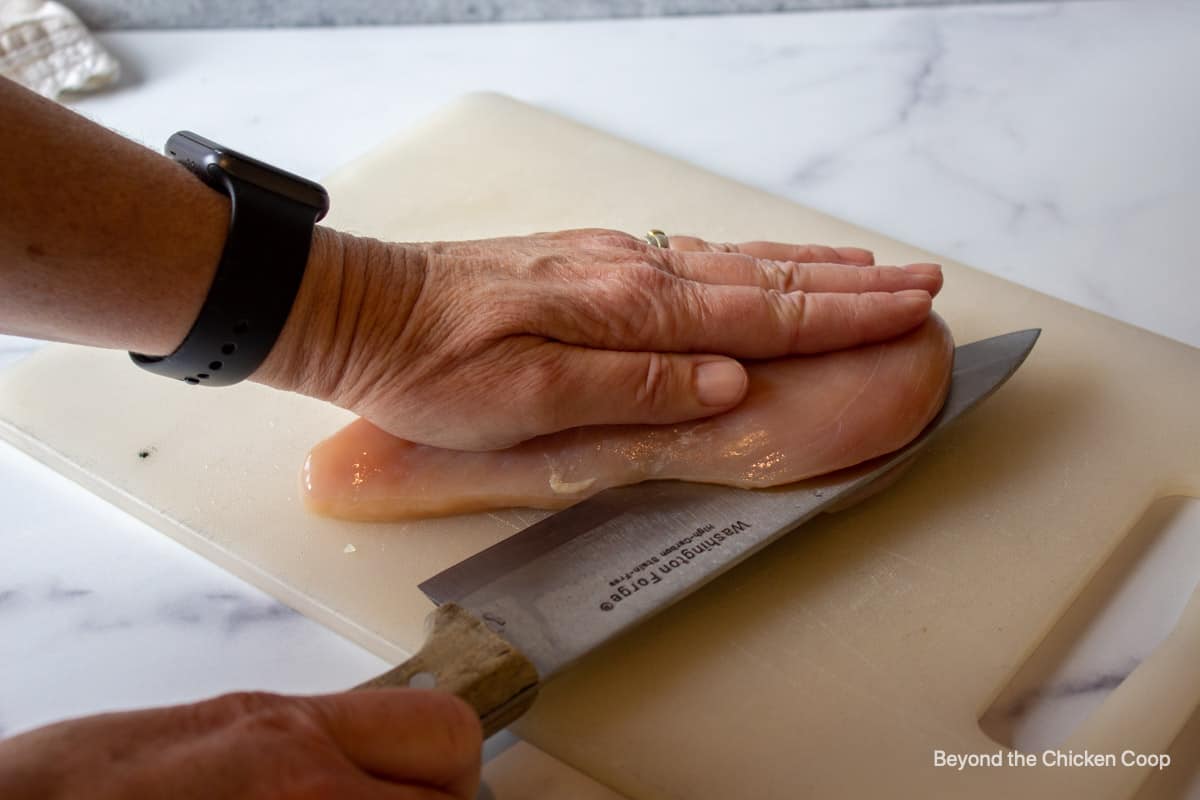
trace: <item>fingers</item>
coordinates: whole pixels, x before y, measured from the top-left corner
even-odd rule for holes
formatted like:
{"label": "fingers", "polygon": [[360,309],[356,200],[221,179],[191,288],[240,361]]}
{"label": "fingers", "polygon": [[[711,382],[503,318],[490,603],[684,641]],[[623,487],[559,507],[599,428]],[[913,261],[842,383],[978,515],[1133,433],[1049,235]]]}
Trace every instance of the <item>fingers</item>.
{"label": "fingers", "polygon": [[671,271],[679,277],[708,284],[753,286],[785,292],[803,291],[811,293],[825,292],[852,293],[875,291],[894,292],[917,288],[935,296],[942,286],[941,266],[927,263],[914,264],[903,267],[883,266],[851,266],[833,263],[808,263],[774,260],[730,253],[688,252],[665,254]]}
{"label": "fingers", "polygon": [[[907,332],[927,318],[932,297],[943,287],[941,266],[925,262],[901,267],[875,267],[873,254],[863,249],[762,242],[717,244],[693,237],[671,236],[671,250],[651,249],[671,273],[685,281],[671,288],[684,297],[663,302],[649,297],[650,305],[663,307],[651,344],[641,340],[632,346],[642,349],[662,349],[664,340],[674,340],[675,348],[724,353],[743,358],[765,358],[827,351],[887,339]],[[746,291],[750,286],[767,292]]]}
{"label": "fingers", "polygon": [[866,266],[874,264],[874,257],[871,251],[855,247],[832,247],[809,244],[793,244],[759,241],[739,243],[712,243],[696,237],[670,235],[669,240],[671,249],[675,251],[690,252],[733,253],[777,261],[838,263],[842,264]]}
{"label": "fingers", "polygon": [[538,335],[562,343],[607,350],[671,353],[713,353],[741,359],[772,358],[829,351],[892,338],[913,329],[928,317],[933,300],[929,292],[917,289],[894,292],[830,293],[783,292],[742,285],[717,285],[686,280],[655,270],[629,270],[607,282],[604,293],[573,291],[542,300]]}
{"label": "fingers", "polygon": [[931,295],[927,291],[869,292],[854,294],[763,291],[746,287],[713,286],[696,283],[682,283],[697,298],[693,303],[676,305],[677,317],[669,329],[659,331],[666,338],[675,338],[678,331],[704,331],[705,335],[693,346],[706,351],[727,353],[744,358],[770,358],[793,354],[808,354],[830,351],[888,339],[911,330],[927,318],[933,305]]}
{"label": "fingers", "polygon": [[[764,241],[754,241],[738,243],[714,243],[697,237],[671,234],[668,238],[671,251],[741,254],[763,259],[812,263],[818,262],[865,266],[874,265],[874,257],[871,251],[856,247],[833,247],[811,244],[793,244]],[[601,228],[583,228],[533,234],[538,237],[582,242],[597,242],[610,246],[632,247],[645,245],[645,240],[620,231]]]}
{"label": "fingers", "polygon": [[474,797],[478,785],[481,755],[481,729],[477,716],[463,701],[445,692],[398,689],[373,689],[310,698],[325,727],[345,755],[362,769],[377,778],[427,786],[466,800]]}
{"label": "fingers", "polygon": [[654,350],[692,350],[722,353],[741,358],[768,358],[825,352],[888,339],[911,330],[927,318],[933,301],[929,293],[918,289],[897,292],[833,293],[784,293],[741,286],[718,286],[684,281],[677,284],[678,299],[661,301],[652,329],[644,333],[640,346]]}
{"label": "fingers", "polygon": [[748,384],[745,368],[735,360],[711,355],[603,350],[544,343],[541,352],[525,360],[514,383],[527,388],[529,395],[541,397],[536,434],[595,424],[666,424],[700,418],[731,409],[744,398]]}

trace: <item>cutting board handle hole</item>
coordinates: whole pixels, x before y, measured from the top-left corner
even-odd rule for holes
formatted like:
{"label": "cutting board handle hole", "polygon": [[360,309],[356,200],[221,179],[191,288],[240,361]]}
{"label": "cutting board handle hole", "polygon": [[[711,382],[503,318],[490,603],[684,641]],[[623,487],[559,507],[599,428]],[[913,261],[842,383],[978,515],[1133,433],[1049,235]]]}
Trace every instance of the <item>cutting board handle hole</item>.
{"label": "cutting board handle hole", "polygon": [[1154,501],[1131,528],[1128,534],[980,718],[981,730],[998,743],[1027,753],[1060,746],[1171,633],[1200,582],[1200,499],[1172,494]]}

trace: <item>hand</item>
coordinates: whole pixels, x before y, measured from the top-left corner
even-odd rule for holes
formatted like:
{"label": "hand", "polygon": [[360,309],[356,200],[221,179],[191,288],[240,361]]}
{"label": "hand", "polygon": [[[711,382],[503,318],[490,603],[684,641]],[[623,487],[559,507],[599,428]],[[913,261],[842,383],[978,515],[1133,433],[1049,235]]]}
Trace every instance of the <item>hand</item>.
{"label": "hand", "polygon": [[761,242],[718,246],[690,237],[671,237],[672,249],[655,248],[627,234],[605,230],[579,230],[500,239],[420,245],[391,245],[318,230],[310,271],[285,332],[256,380],[329,400],[364,416],[389,433],[417,442],[456,449],[499,449],[545,433],[586,425],[627,423],[666,424],[713,415],[737,406],[746,391],[746,373],[737,360],[823,352],[891,338],[918,326],[927,316],[942,276],[936,264],[876,268],[869,251]]}
{"label": "hand", "polygon": [[0,796],[10,800],[85,797],[100,800],[155,798],[237,800],[255,798],[310,800],[473,800],[478,789],[481,745],[480,725],[468,705],[447,693],[386,688],[314,697],[288,697],[256,693],[234,694],[191,705],[96,716],[55,724],[0,742]]}
{"label": "hand", "polygon": [[[596,424],[681,422],[721,413],[738,404],[747,389],[746,373],[734,359],[822,352],[898,336],[923,322],[942,280],[937,266],[874,267],[867,251],[765,243],[720,246],[675,236],[668,251],[615,231],[587,230],[471,242],[390,245],[317,228],[301,290],[283,332],[254,379],[340,404],[361,414],[388,432],[417,442],[460,449],[495,449],[558,430]],[[0,159],[0,184],[23,199],[0,214],[0,331],[160,355],[172,352],[185,337],[205,301],[228,233],[230,200],[206,187],[182,167],[0,77],[0,135],[8,157]]]}

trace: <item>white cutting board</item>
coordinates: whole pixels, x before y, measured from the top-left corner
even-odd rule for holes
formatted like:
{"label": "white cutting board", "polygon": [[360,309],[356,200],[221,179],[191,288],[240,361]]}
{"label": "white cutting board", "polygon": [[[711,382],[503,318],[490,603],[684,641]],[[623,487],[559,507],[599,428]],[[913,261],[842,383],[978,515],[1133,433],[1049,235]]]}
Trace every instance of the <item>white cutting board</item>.
{"label": "white cutting board", "polygon": [[[755,798],[915,796],[1128,798],[1148,778],[1144,769],[934,770],[931,751],[994,752],[998,747],[979,730],[978,717],[1155,497],[1200,493],[1200,351],[949,262],[946,288],[936,304],[961,343],[1024,327],[1045,329],[1029,361],[1001,392],[938,440],[894,489],[856,509],[815,522],[577,666],[548,687],[519,731],[541,747],[633,798]],[[54,346],[0,375],[0,430],[4,437],[197,551],[385,657],[398,660],[419,644],[428,604],[416,583],[544,515],[526,510],[384,526],[311,518],[297,502],[297,472],[308,447],[349,418],[342,411],[249,385],[218,391],[198,390],[140,373],[121,354]],[[503,97],[478,94],[461,100],[415,130],[396,138],[329,178],[333,226],[400,240],[478,237],[580,226],[695,233],[717,240],[771,239],[871,246],[884,264],[937,257]],[[1166,752],[1200,703],[1200,600],[1195,595],[1172,637],[1131,675],[1063,747],[1096,752]]]}

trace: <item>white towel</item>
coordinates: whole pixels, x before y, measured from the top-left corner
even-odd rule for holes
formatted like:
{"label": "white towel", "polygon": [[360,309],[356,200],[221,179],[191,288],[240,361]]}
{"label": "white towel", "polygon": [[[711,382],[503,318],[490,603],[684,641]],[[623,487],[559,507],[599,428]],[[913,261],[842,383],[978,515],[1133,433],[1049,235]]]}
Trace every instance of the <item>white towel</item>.
{"label": "white towel", "polygon": [[0,0],[0,74],[16,81],[48,97],[55,98],[63,91],[90,91],[112,84],[119,76],[119,64],[98,42],[71,11],[59,3],[45,0]]}

